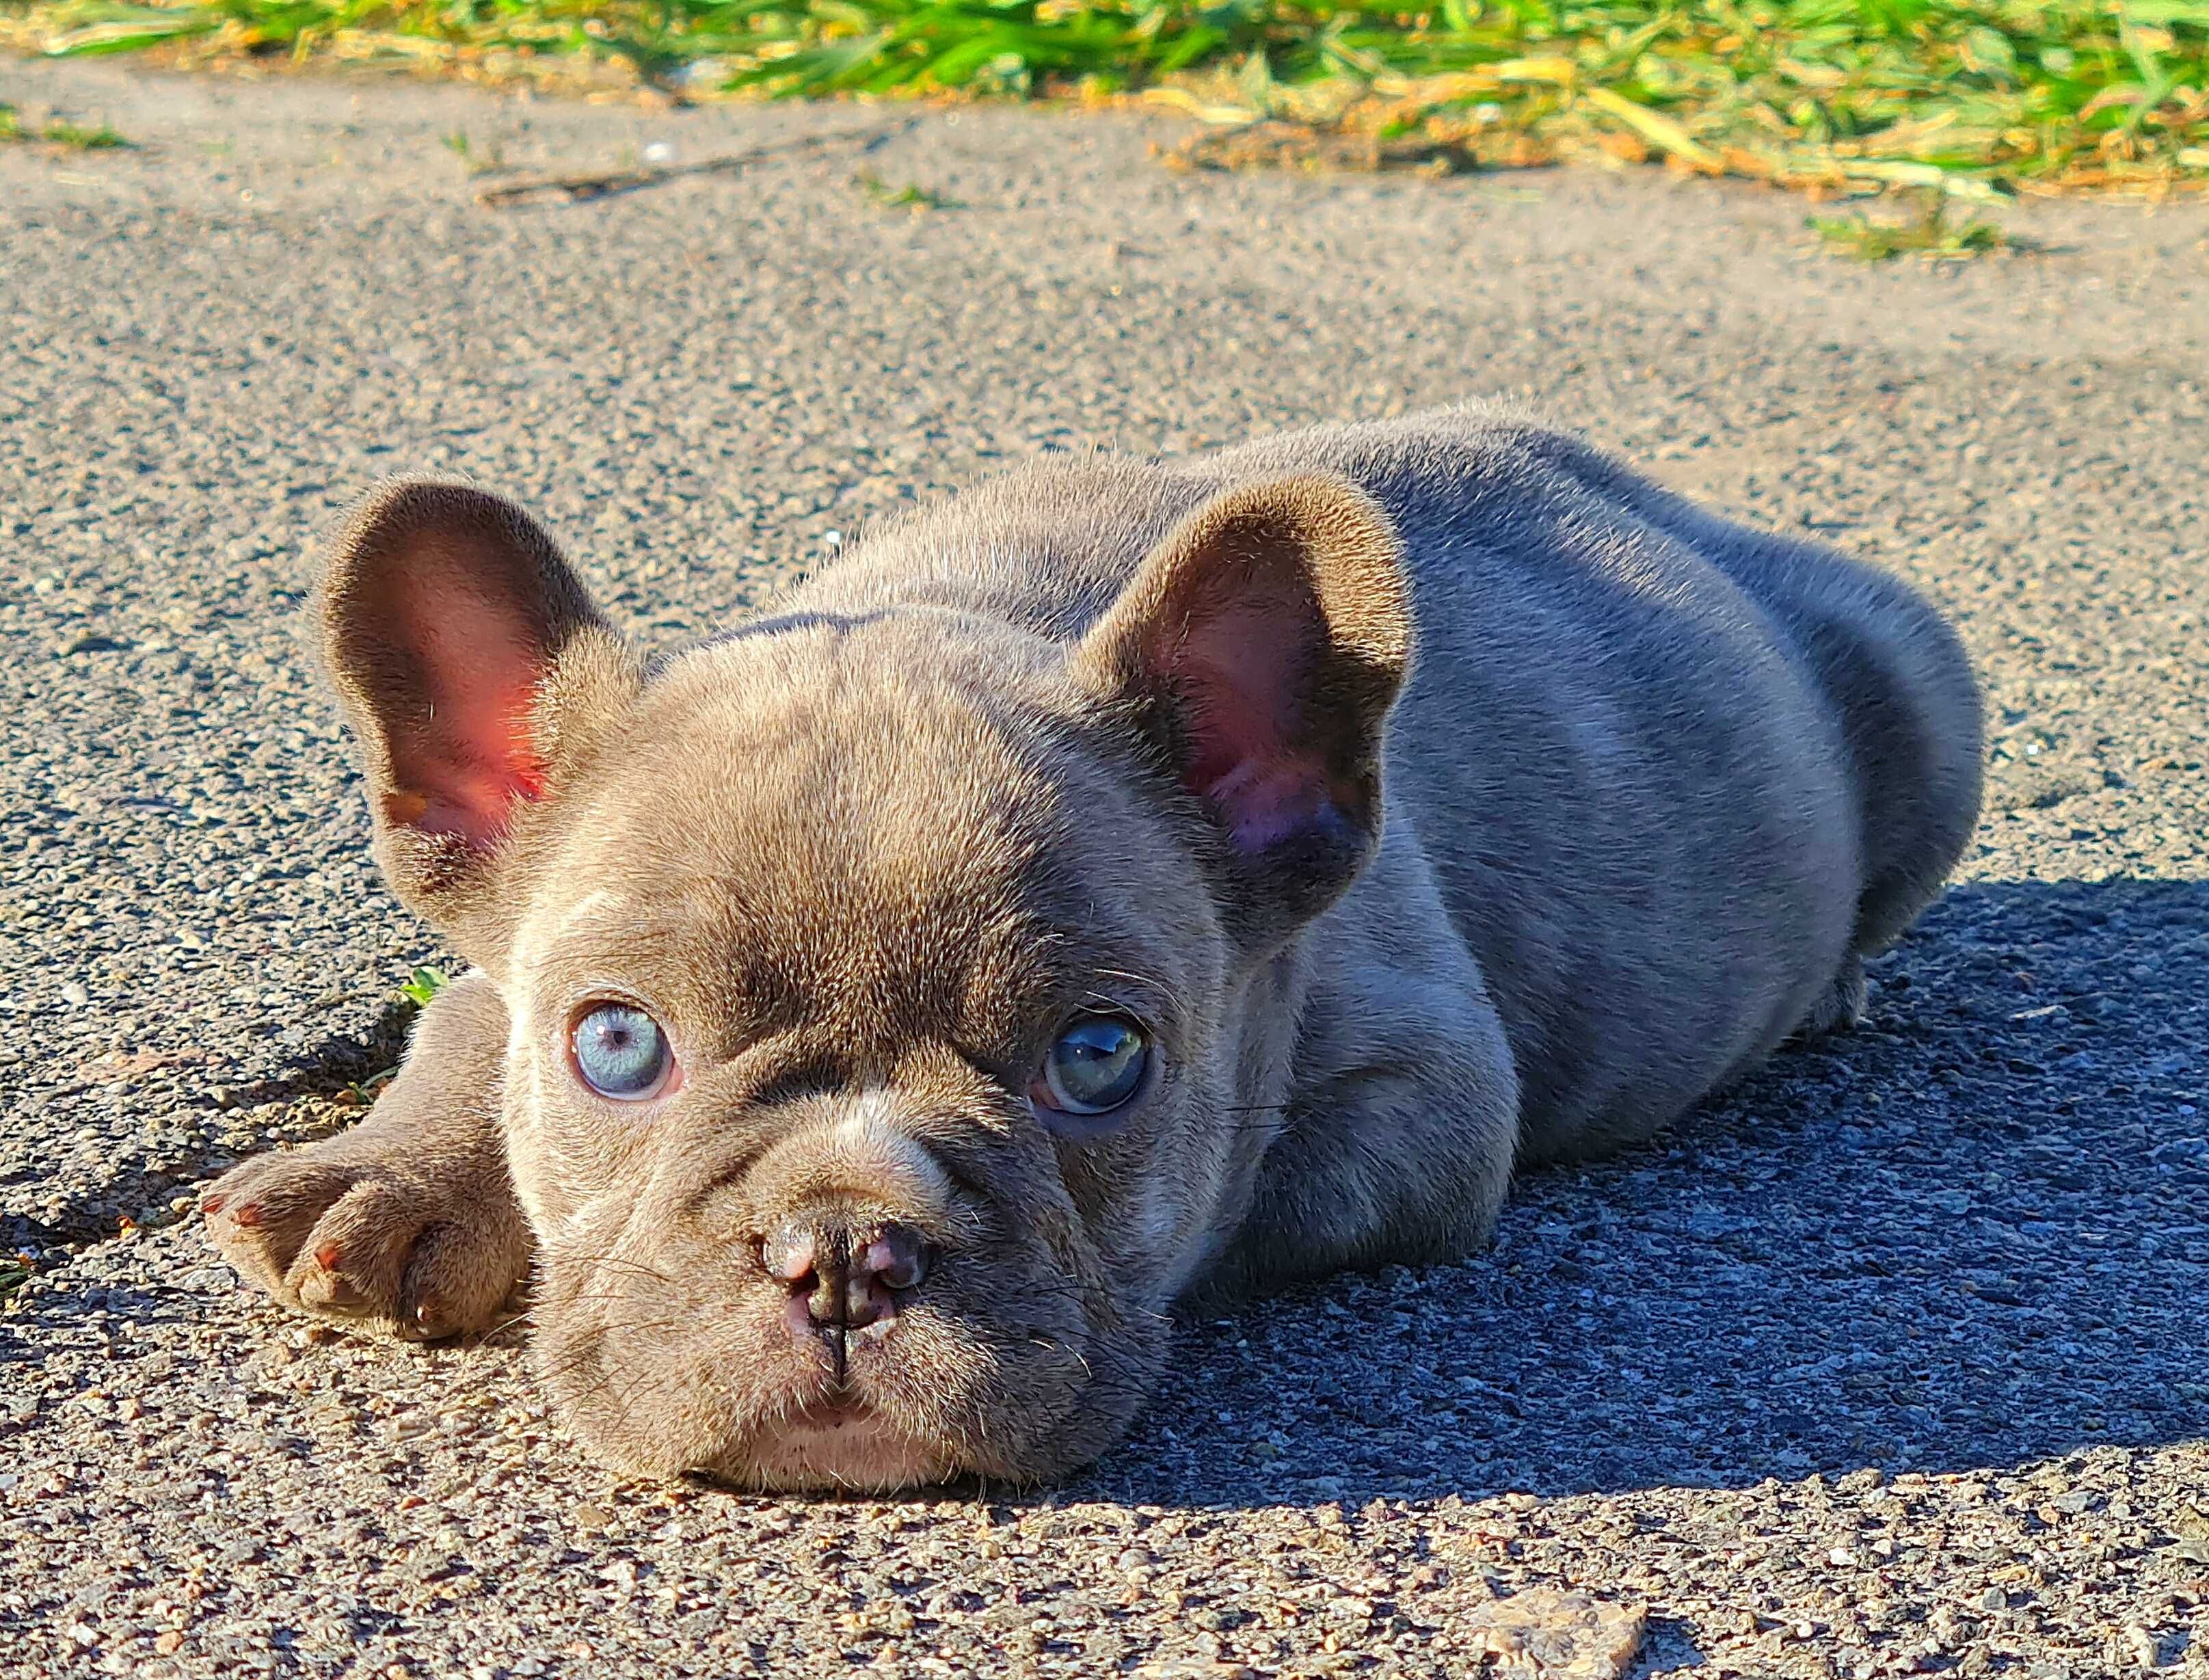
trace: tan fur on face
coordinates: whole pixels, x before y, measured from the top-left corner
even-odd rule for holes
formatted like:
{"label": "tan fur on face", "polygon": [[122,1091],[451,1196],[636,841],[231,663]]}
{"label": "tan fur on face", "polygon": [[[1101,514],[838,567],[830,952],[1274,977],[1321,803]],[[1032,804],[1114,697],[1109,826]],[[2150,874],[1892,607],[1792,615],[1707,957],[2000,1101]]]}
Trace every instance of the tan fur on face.
{"label": "tan fur on face", "polygon": [[[1034,1477],[1074,1437],[1121,1428],[1159,1352],[1165,1315],[1208,1249],[1225,1158],[1219,1132],[1195,1123],[1195,1104],[1229,1104],[1207,1069],[1220,1024],[1210,1010],[1231,955],[1170,828],[1121,786],[1120,752],[1047,649],[1004,637],[985,661],[947,657],[935,625],[892,620],[739,637],[688,656],[646,693],[630,749],[599,761],[577,785],[542,888],[518,926],[507,986],[523,1030],[509,1043],[517,1182],[544,1239],[539,1321],[553,1386],[601,1455],[644,1469],[706,1466],[739,1481],[784,1481],[806,1464],[841,1484],[863,1479],[851,1441],[904,1442],[997,1477]],[[854,1346],[853,1378],[872,1436],[832,1428],[798,1454],[780,1434],[829,1403],[824,1361],[783,1322],[788,1289],[759,1266],[759,1241],[789,1211],[826,1203],[918,1228],[940,1251],[927,1287],[881,1340]],[[1123,1134],[1082,1149],[1072,1170],[1024,1100],[1044,1045],[1073,1013],[1104,1003],[1152,1023],[1168,1060],[1157,1091]],[[608,994],[635,999],[667,1026],[684,1068],[684,1089],[639,1119],[584,1093],[566,1069],[563,1034],[581,1002]],[[691,780],[677,802],[683,768],[718,758],[742,773]],[[908,1443],[882,1462],[915,1462]]]}

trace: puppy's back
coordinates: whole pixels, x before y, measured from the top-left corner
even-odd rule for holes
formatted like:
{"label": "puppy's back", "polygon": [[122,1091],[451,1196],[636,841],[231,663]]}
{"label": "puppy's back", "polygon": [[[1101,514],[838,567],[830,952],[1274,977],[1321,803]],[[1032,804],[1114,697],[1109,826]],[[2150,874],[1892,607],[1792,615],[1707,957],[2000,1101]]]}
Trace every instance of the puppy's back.
{"label": "puppy's back", "polygon": [[[1267,479],[1329,470],[1354,479],[1385,506],[1400,531],[1417,598],[1418,657],[1393,723],[1385,780],[1389,846],[1421,848],[1509,1033],[1523,1092],[1522,1159],[1585,1153],[1646,1135],[1815,1017],[1859,957],[1894,938],[1936,891],[1977,819],[1978,702],[1961,648],[1930,608],[1899,582],[1820,545],[1762,533],[1701,511],[1576,441],[1505,411],[1475,406],[1286,433],[1204,456],[1147,463],[1108,459],[1039,463],[892,521],[790,605],[840,611],[923,604],[997,618],[1058,641],[1080,635],[1174,522],[1213,496]],[[1365,883],[1331,912],[1343,948],[1387,911]]]}
{"label": "puppy's back", "polygon": [[1822,545],[1757,532],[1699,509],[1579,442],[1505,412],[1474,407],[1288,435],[1216,455],[1186,470],[1231,480],[1318,467],[1344,472],[1377,496],[1402,527],[1420,599],[1420,663],[1403,703],[1389,771],[1510,1031],[1526,1090],[1525,1155],[1580,1153],[1646,1134],[1801,1026],[1832,1019],[1832,997],[1855,986],[1857,959],[1889,943],[1930,900],[1959,857],[1978,814],[1981,722],[1977,690],[1959,643],[1935,611],[1899,581]]}
{"label": "puppy's back", "polygon": [[1978,689],[1960,640],[1932,605],[1896,577],[1823,545],[1741,526],[1665,491],[1573,437],[1529,428],[1523,445],[1561,472],[1686,545],[1727,574],[1778,621],[1829,699],[1842,725],[1857,810],[1864,883],[1852,950],[1873,955],[1893,942],[1936,894],[1977,824],[1982,795],[1983,716]]}

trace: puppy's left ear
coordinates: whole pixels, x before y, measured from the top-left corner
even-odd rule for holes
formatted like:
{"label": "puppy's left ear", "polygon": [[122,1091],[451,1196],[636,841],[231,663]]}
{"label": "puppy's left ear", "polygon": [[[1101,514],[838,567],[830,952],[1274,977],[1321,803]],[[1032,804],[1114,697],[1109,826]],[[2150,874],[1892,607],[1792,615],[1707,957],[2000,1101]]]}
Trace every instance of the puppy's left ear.
{"label": "puppy's left ear", "polygon": [[499,973],[515,912],[539,867],[533,854],[541,815],[600,739],[617,726],[641,683],[636,657],[602,615],[549,534],[514,503],[465,484],[417,479],[387,483],[358,504],[330,550],[318,598],[327,662],[363,754],[379,862],[397,894],[473,963]]}
{"label": "puppy's left ear", "polygon": [[1228,491],[1189,515],[1155,549],[1073,656],[1076,679],[1123,710],[1205,814],[1211,844],[1202,846],[1237,941],[1255,950],[1272,945],[1339,896],[1369,855],[1381,828],[1380,756],[1386,720],[1411,663],[1413,624],[1400,545],[1386,512],[1346,479],[1312,474]]}

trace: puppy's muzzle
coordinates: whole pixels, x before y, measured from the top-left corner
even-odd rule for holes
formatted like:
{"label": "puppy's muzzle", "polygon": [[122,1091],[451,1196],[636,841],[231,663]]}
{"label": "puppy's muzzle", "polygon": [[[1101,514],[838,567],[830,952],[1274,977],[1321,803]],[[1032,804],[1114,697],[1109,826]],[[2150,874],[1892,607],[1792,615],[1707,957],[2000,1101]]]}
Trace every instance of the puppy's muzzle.
{"label": "puppy's muzzle", "polygon": [[747,1187],[760,1220],[746,1232],[765,1274],[788,1289],[784,1320],[799,1348],[826,1352],[828,1382],[841,1391],[858,1379],[849,1363],[862,1345],[886,1348],[901,1312],[924,1287],[941,1259],[952,1215],[952,1184],[941,1163],[875,1099],[819,1124],[799,1127],[753,1168]]}

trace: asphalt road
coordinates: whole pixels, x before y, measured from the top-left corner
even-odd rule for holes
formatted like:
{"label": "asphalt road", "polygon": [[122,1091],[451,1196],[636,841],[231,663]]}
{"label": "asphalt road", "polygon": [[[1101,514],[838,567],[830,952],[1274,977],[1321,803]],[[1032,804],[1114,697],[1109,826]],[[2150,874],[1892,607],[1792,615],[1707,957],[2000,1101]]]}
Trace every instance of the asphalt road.
{"label": "asphalt road", "polygon": [[[713,155],[894,118],[856,107],[658,112],[380,83],[171,81],[106,66],[0,63],[0,99],[111,120],[139,150],[59,157],[0,146],[0,1233],[37,1262],[0,1316],[0,1674],[754,1673],[1468,1672],[1485,1606],[1531,1587],[1569,1586],[1650,1617],[1635,1672],[1706,1676],[2209,1672],[2209,212],[2039,206],[2010,218],[2049,250],[1952,271],[1853,266],[1810,251],[1798,201],[1642,172],[1427,180],[1168,174],[1145,154],[1174,124],[1009,111],[932,112],[874,152],[796,154],[595,201],[480,207],[461,156],[564,167]],[[1495,1251],[1455,1268],[1348,1280],[1187,1334],[1178,1374],[1129,1446],[1055,1494],[809,1503],[612,1483],[547,1424],[516,1346],[397,1351],[312,1335],[243,1293],[175,1207],[239,1154],[344,1123],[336,1096],[389,1054],[392,988],[434,948],[371,875],[357,790],[295,635],[310,534],[379,473],[425,466],[471,472],[540,509],[632,624],[671,642],[770,594],[858,520],[1046,449],[1177,449],[1296,422],[1513,393],[1753,519],[1821,532],[1914,579],[1956,614],[1991,690],[1991,803],[1958,888],[1879,969],[1868,1029],[1779,1062],[1655,1148],[1521,1185]],[[962,202],[925,214],[882,208],[856,170]]]}

